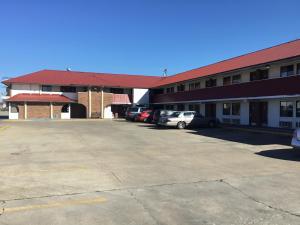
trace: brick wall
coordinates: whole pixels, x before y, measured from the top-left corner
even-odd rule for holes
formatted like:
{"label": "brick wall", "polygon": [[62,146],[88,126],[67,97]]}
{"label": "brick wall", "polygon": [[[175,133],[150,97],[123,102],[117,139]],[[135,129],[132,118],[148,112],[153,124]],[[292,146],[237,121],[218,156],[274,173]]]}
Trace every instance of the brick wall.
{"label": "brick wall", "polygon": [[[102,100],[101,96],[101,92],[92,91],[91,94],[91,109],[92,117],[97,117],[101,116],[101,100]],[[88,92],[78,92],[78,103],[85,105],[87,109],[87,113],[88,113],[89,103]],[[111,93],[104,93],[103,99],[104,105],[103,105],[104,107],[108,106],[112,104],[113,96],[113,94]]]}
{"label": "brick wall", "polygon": [[28,119],[43,118],[50,118],[50,103],[27,103],[27,117]]}
{"label": "brick wall", "polygon": [[60,119],[61,117],[61,110],[64,105],[65,104],[55,103],[53,105],[53,118],[56,119]]}
{"label": "brick wall", "polygon": [[18,117],[20,118],[18,119],[25,119],[25,114],[24,103],[18,103],[19,113]]}

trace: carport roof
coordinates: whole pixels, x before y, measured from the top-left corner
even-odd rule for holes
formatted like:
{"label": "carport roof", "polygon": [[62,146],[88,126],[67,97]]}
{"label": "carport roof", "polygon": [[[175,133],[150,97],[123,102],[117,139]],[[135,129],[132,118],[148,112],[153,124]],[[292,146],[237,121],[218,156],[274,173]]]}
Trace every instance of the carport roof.
{"label": "carport roof", "polygon": [[6,100],[6,101],[11,102],[46,102],[63,103],[67,103],[72,102],[74,101],[64,95],[52,94],[19,94],[15,95]]}

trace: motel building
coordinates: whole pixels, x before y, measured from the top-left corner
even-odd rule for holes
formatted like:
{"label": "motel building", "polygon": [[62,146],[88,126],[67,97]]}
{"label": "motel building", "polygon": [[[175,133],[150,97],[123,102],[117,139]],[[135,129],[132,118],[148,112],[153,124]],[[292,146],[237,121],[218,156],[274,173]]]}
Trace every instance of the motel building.
{"label": "motel building", "polygon": [[264,49],[170,76],[163,77],[153,76],[96,73],[65,71],[44,70],[2,81],[7,87],[7,94],[6,101],[9,105],[9,119],[36,119],[40,118],[55,119],[86,118],[107,118],[122,117],[127,107],[133,105],[145,105],[156,109],[160,108],[172,110],[192,110],[197,111],[206,116],[218,118],[222,123],[240,125],[264,127],[293,128],[300,127],[300,39]]}

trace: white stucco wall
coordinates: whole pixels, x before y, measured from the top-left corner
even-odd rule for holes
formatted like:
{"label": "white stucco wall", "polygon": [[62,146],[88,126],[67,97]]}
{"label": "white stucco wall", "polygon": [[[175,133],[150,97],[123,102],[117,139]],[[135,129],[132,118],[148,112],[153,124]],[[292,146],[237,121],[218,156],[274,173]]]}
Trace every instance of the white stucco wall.
{"label": "white stucco wall", "polygon": [[52,89],[54,91],[48,92],[42,91],[42,89],[41,85],[35,84],[12,84],[11,92],[11,96],[12,96],[23,93],[34,94],[55,94],[64,95],[69,98],[72,99],[76,100],[78,97],[77,93],[65,92],[61,92],[59,86],[53,86]]}
{"label": "white stucco wall", "polygon": [[133,91],[133,103],[136,104],[149,104],[149,91],[148,89],[144,89],[134,88]]}

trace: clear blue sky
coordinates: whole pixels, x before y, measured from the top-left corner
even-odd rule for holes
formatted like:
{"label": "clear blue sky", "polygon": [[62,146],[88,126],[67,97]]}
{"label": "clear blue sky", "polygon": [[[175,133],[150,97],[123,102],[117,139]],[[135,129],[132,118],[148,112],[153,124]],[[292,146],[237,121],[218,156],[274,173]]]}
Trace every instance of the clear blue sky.
{"label": "clear blue sky", "polygon": [[254,0],[249,1],[211,0],[121,0],[117,1],[113,0],[102,1],[80,0],[1,0],[0,5],[0,78],[19,75],[43,69],[64,69],[70,66],[72,70],[87,71],[138,74],[161,75],[164,68],[168,68],[169,74],[177,73],[241,54],[295,39],[300,37],[299,0],[272,1]]}

